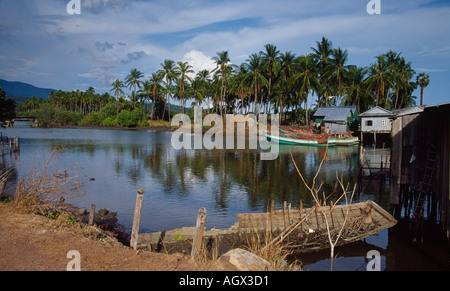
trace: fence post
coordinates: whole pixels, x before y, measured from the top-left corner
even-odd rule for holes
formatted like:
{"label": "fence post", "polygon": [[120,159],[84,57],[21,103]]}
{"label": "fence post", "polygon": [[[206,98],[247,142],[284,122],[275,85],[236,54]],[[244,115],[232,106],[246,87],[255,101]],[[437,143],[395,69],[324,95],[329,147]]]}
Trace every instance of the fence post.
{"label": "fence post", "polygon": [[91,204],[91,206],[89,216],[88,225],[91,225],[92,226],[94,222],[95,208],[96,206],[93,204]]}
{"label": "fence post", "polygon": [[131,236],[130,243],[130,247],[131,247],[135,250],[137,250],[138,237],[141,214],[142,205],[144,189],[138,189],[138,194],[136,198],[136,202],[133,221]]}
{"label": "fence post", "polygon": [[19,137],[15,136],[14,139],[14,152],[19,152],[20,150],[20,146]]}
{"label": "fence post", "polygon": [[202,236],[205,224],[207,210],[203,207],[199,209],[199,212],[196,223],[196,227],[193,239],[192,247],[191,256],[195,260],[196,256],[199,254],[201,247],[202,240]]}

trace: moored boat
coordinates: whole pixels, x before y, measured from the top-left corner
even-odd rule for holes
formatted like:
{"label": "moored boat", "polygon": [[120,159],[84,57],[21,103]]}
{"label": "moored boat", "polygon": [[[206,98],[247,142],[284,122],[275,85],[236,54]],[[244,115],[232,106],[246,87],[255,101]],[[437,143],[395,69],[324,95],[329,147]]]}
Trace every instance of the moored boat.
{"label": "moored boat", "polygon": [[278,141],[279,143],[286,144],[291,144],[315,146],[330,146],[335,145],[332,140],[331,142],[327,137],[304,137],[296,136],[292,134],[287,134],[282,132],[278,133],[275,134],[268,131],[264,131],[266,132],[263,132],[264,136],[270,141]]}
{"label": "moored boat", "polygon": [[[382,230],[392,227],[398,222],[392,215],[374,202],[369,200],[360,203],[329,206],[319,206],[303,209],[287,209],[258,213],[237,213],[238,222],[227,229],[205,229],[202,236],[205,242],[218,246],[225,252],[232,248],[247,244],[256,236],[261,238],[260,242],[267,242],[262,236],[267,235],[273,238],[283,237],[282,241],[285,247],[295,251],[305,253],[330,248],[329,235],[335,237],[338,233],[342,233],[337,245],[341,245],[355,242],[377,233]],[[158,251],[162,249],[185,252],[190,249],[195,232],[196,227],[184,227],[177,229],[152,233],[140,233],[137,248]]]}

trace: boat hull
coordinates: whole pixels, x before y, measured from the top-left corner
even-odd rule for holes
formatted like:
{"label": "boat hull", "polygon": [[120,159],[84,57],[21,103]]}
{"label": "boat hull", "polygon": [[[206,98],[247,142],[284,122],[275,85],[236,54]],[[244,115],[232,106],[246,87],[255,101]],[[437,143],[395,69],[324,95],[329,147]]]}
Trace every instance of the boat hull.
{"label": "boat hull", "polygon": [[272,141],[277,142],[283,144],[297,145],[318,146],[336,146],[353,145],[358,143],[359,141],[357,137],[338,138],[318,139],[312,139],[314,138],[307,139],[297,138],[284,135],[277,135],[271,134],[267,132],[263,132],[264,135],[268,141]]}

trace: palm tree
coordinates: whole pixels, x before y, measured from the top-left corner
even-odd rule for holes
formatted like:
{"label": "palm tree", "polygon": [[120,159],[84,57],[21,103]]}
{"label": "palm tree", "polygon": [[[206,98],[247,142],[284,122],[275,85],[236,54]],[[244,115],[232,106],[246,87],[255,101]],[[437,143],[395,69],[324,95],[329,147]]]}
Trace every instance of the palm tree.
{"label": "palm tree", "polygon": [[192,80],[191,85],[190,87],[189,85],[189,90],[191,93],[197,105],[200,106],[204,99],[204,97],[206,93],[206,89],[202,80],[199,76],[197,76]]}
{"label": "palm tree", "polygon": [[368,86],[367,90],[371,89],[375,90],[376,106],[378,106],[380,101],[380,96],[382,102],[387,90],[392,84],[392,75],[389,71],[388,64],[384,55],[381,55],[377,57],[377,63],[371,65],[370,70],[369,77],[364,81]]}
{"label": "palm tree", "polygon": [[160,83],[161,83],[163,79],[163,74],[153,73],[148,77],[150,82],[152,99],[153,100],[152,105],[151,115],[151,119],[152,121],[154,116],[154,112],[156,101],[156,97],[157,97],[161,87]]}
{"label": "palm tree", "polygon": [[407,87],[408,89],[412,76],[416,73],[412,68],[411,63],[407,62],[403,56],[399,53],[394,52],[391,50],[384,55],[388,64],[390,74],[392,78],[394,93],[393,91],[393,97],[395,93],[395,102],[392,102],[394,108],[398,108],[399,102],[400,93],[403,93],[400,103],[400,106],[403,102],[404,96],[408,91]]}
{"label": "palm tree", "polygon": [[428,86],[430,82],[429,75],[423,72],[416,77],[416,81],[418,85],[419,85],[421,89],[420,94],[420,105],[423,105],[423,92],[424,88]]}
{"label": "palm tree", "polygon": [[254,110],[255,114],[259,114],[259,109],[257,108],[258,102],[258,93],[261,89],[262,86],[268,86],[269,83],[262,73],[263,71],[263,65],[261,53],[260,55],[255,53],[250,55],[245,64],[244,64],[249,73],[248,73],[247,77],[250,82],[251,86],[254,90],[255,97],[254,106]]}
{"label": "palm tree", "polygon": [[191,65],[190,65],[186,62],[180,62],[182,61],[178,62],[178,66],[176,67],[176,71],[177,73],[180,77],[179,84],[180,82],[180,91],[181,95],[180,97],[182,105],[182,113],[184,113],[185,103],[185,79],[189,80],[191,83],[192,81],[188,74],[191,73],[195,73]]}
{"label": "palm tree", "polygon": [[125,81],[127,85],[128,85],[130,89],[133,87],[134,87],[134,89],[132,93],[133,95],[133,108],[135,108],[136,94],[137,87],[140,88],[141,88],[141,81],[138,80],[143,77],[144,77],[144,74],[136,69],[137,68],[135,68],[131,70],[129,75],[127,76]]}
{"label": "palm tree", "polygon": [[[321,41],[316,41],[317,48],[311,47],[312,51],[313,51],[312,55],[315,59],[317,63],[319,74],[319,79],[322,89],[319,94],[319,98],[325,98],[325,105],[328,105],[328,98],[331,94],[330,89],[331,91],[330,84],[326,81],[325,73],[330,63],[333,50],[332,49],[332,42],[323,36]],[[319,106],[321,103],[319,99]]]}
{"label": "palm tree", "polygon": [[118,115],[119,111],[119,98],[120,94],[124,94],[124,91],[121,89],[125,87],[124,83],[118,79],[117,79],[111,84],[112,88],[109,92],[114,91],[114,95],[116,96],[117,112],[116,112]]}
{"label": "palm tree", "polygon": [[[204,88],[204,97],[209,97],[207,98],[210,99],[210,92],[211,85],[210,72],[207,70],[205,69],[198,72],[196,77],[198,77],[201,81]],[[207,106],[208,108],[208,113],[209,115],[210,105],[210,100],[208,102]]]}
{"label": "palm tree", "polygon": [[365,67],[349,66],[348,70],[349,80],[348,84],[346,88],[346,98],[344,101],[344,105],[356,105],[359,112],[363,112],[362,111],[361,103],[364,102],[364,109],[368,109],[367,99],[365,98],[366,94],[366,90],[364,90],[364,84],[363,84],[367,70]]}
{"label": "palm tree", "polygon": [[332,54],[333,58],[331,59],[327,69],[326,75],[331,82],[336,82],[337,96],[336,105],[340,104],[341,100],[343,85],[344,80],[346,79],[348,67],[345,63],[347,62],[348,56],[347,50],[343,50],[340,48],[332,50]]}
{"label": "palm tree", "polygon": [[272,83],[275,77],[275,73],[279,64],[279,54],[280,52],[275,45],[271,44],[267,44],[263,47],[265,47],[265,51],[261,51],[260,54],[262,55],[265,71],[267,72],[268,78],[268,99],[270,100],[271,91]]}
{"label": "palm tree", "polygon": [[218,71],[221,77],[220,98],[222,104],[221,105],[221,116],[223,113],[223,107],[224,97],[226,93],[226,75],[229,70],[228,71],[230,64],[230,59],[228,55],[228,51],[220,51],[222,52],[217,52],[217,56],[213,57],[213,59],[216,63],[217,67],[212,71]]}
{"label": "palm tree", "polygon": [[312,92],[316,91],[319,85],[319,80],[317,68],[317,64],[313,55],[309,54],[311,55],[301,56],[297,59],[298,65],[298,72],[295,77],[295,81],[297,85],[299,96],[305,103],[305,120],[307,123],[309,119],[308,116],[308,112],[307,103],[309,92],[312,91]]}
{"label": "palm tree", "polygon": [[297,60],[295,54],[289,51],[280,55],[280,60],[279,58],[280,63],[279,74],[280,78],[284,81],[278,89],[282,89],[282,91],[286,91],[286,94],[284,94],[278,98],[277,103],[280,107],[281,121],[282,123],[283,113],[283,108],[285,99],[289,96],[288,91],[293,80],[296,70],[296,64]]}
{"label": "palm tree", "polygon": [[170,110],[170,98],[171,100],[173,90],[172,89],[172,81],[174,81],[177,77],[177,72],[176,68],[175,63],[173,60],[167,59],[161,65],[162,67],[163,68],[156,73],[161,74],[161,75],[164,80],[165,77],[167,85],[166,88],[170,88],[170,90],[166,90],[166,103],[164,107],[162,119],[164,119],[166,105],[168,102],[169,108],[168,107],[169,112],[169,122],[171,121]]}

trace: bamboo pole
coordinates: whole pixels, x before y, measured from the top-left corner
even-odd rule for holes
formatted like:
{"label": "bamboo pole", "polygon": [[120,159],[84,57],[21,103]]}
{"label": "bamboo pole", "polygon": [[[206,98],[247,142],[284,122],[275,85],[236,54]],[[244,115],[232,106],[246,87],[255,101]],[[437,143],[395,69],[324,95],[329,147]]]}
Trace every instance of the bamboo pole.
{"label": "bamboo pole", "polygon": [[135,250],[137,250],[138,237],[141,214],[142,205],[144,189],[138,189],[138,194],[136,198],[136,202],[133,221],[131,237],[130,242],[130,247],[131,247]]}
{"label": "bamboo pole", "polygon": [[191,253],[191,257],[195,259],[196,257],[200,252],[202,240],[202,236],[205,224],[207,210],[203,207],[199,209],[199,213],[197,217],[195,233],[194,234]]}

